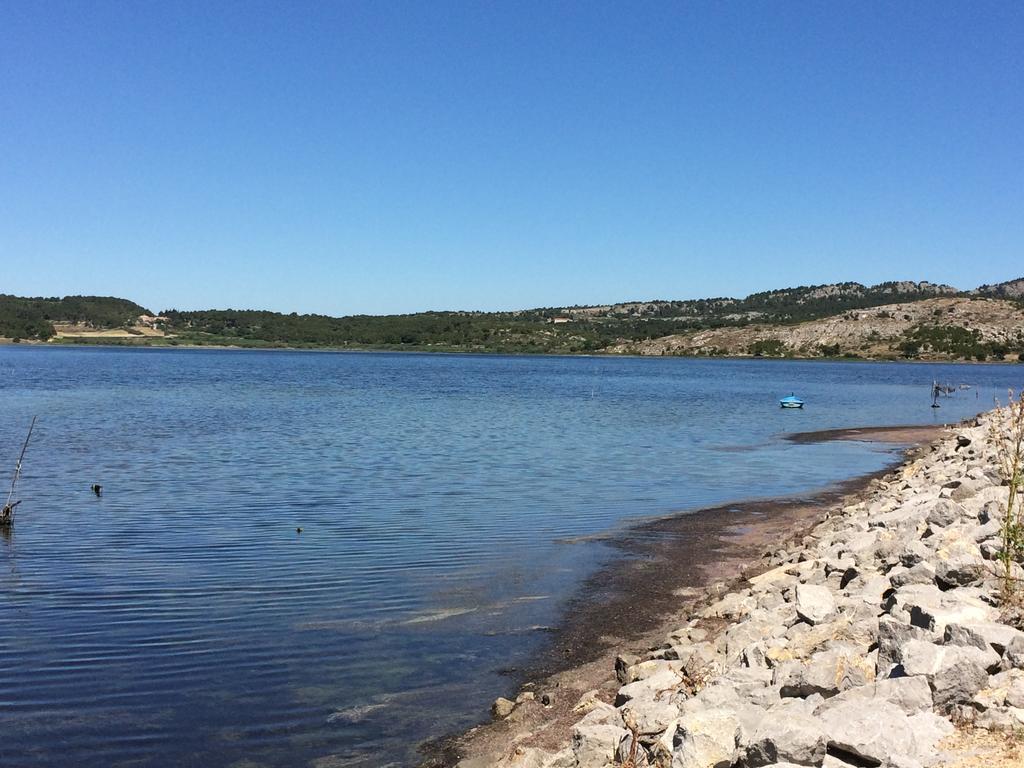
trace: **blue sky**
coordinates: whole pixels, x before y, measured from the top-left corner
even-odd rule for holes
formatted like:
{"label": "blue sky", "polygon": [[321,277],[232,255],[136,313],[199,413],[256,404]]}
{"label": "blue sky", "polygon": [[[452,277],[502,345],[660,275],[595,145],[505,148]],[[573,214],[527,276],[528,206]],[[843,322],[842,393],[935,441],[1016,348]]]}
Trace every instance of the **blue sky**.
{"label": "blue sky", "polygon": [[151,308],[247,307],[334,314],[403,312],[430,309],[506,309],[634,299],[739,295],[770,288],[844,280],[931,279],[967,288],[1024,275],[1024,5],[1018,2],[776,3],[362,2],[73,2],[10,0],[0,5],[0,292],[28,295],[99,294],[130,297]]}

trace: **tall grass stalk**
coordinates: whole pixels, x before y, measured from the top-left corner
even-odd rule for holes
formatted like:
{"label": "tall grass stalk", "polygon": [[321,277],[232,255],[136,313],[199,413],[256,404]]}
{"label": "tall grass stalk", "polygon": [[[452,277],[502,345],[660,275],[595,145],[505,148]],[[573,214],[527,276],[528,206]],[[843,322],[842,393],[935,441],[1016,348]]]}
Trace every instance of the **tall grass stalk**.
{"label": "tall grass stalk", "polygon": [[1002,567],[1003,597],[1006,602],[1020,598],[1019,585],[1013,574],[1013,565],[1024,556],[1024,497],[1021,493],[1024,489],[1024,393],[1016,395],[1011,389],[1007,406],[994,414],[990,424],[990,438],[995,447],[1001,475],[1008,488],[1008,494],[1000,531],[1001,549],[998,560]]}

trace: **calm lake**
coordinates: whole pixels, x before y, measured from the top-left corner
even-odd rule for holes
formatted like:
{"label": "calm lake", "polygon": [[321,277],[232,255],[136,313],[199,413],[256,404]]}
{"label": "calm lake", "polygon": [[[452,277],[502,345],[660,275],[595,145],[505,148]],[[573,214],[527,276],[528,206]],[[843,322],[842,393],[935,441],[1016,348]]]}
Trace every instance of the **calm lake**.
{"label": "calm lake", "polygon": [[[540,652],[573,589],[612,555],[604,544],[571,542],[648,517],[740,499],[806,492],[892,462],[897,448],[863,443],[794,444],[780,438],[787,432],[854,426],[943,423],[974,415],[1024,382],[1024,366],[531,357],[22,347],[0,349],[0,480],[9,477],[32,415],[39,415],[17,494],[22,500],[14,532],[0,539],[0,760],[4,766],[370,766],[415,764],[419,741],[473,725],[511,685],[499,672]],[[973,386],[929,408],[932,379]],[[808,401],[804,411],[782,411],[776,401],[793,390]]]}

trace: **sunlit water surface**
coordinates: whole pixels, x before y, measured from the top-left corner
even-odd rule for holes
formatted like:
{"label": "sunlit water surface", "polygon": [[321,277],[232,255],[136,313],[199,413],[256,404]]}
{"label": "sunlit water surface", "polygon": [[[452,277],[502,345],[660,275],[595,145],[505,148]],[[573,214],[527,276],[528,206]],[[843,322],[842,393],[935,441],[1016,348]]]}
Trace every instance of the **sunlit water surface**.
{"label": "sunlit water surface", "polygon": [[[39,417],[17,494],[23,499],[14,532],[0,542],[0,764],[15,766],[316,766],[413,764],[419,741],[473,725],[510,683],[499,673],[541,651],[571,591],[611,555],[605,544],[568,542],[643,518],[744,498],[807,492],[893,461],[894,447],[849,442],[797,445],[780,439],[785,432],[852,426],[932,423],[972,416],[1024,379],[1024,369],[1010,366],[213,351],[34,348],[0,346],[0,471],[12,469],[32,414]],[[975,386],[930,409],[932,379]],[[804,411],[782,411],[776,400],[793,390],[807,399]]]}

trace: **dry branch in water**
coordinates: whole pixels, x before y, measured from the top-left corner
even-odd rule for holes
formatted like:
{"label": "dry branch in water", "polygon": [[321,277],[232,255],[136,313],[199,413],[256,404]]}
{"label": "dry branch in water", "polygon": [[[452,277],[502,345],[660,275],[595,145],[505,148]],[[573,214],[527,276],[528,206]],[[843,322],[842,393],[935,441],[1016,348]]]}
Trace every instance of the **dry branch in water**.
{"label": "dry branch in water", "polygon": [[5,526],[13,525],[16,508],[22,501],[12,501],[21,472],[23,460],[36,422],[37,417],[33,416],[28,432],[15,467],[11,485],[7,499],[0,513],[0,525]]}

